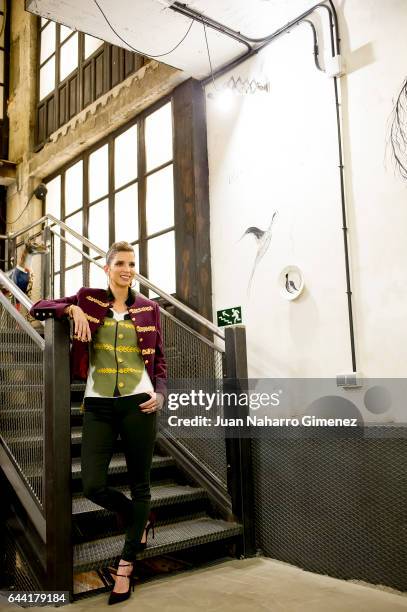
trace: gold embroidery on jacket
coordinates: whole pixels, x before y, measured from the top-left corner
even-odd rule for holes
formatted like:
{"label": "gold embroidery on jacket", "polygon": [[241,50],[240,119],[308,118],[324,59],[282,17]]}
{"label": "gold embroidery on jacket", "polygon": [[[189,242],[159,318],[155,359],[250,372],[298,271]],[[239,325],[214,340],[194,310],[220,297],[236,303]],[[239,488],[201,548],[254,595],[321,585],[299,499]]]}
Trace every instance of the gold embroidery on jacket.
{"label": "gold embroidery on jacket", "polygon": [[136,313],[147,311],[152,311],[154,308],[151,306],[142,306],[144,307],[133,308],[129,308],[129,312]]}
{"label": "gold embroidery on jacket", "polygon": [[137,326],[136,328],[138,332],[143,332],[156,331],[156,326],[152,325],[148,326]]}
{"label": "gold embroidery on jacket", "polygon": [[93,349],[106,350],[114,350],[114,346],[112,344],[104,343],[94,343],[93,347],[95,348]]}
{"label": "gold embroidery on jacket", "polygon": [[142,349],[142,355],[151,354],[155,353],[155,349],[153,348],[145,348],[147,349]]}
{"label": "gold embroidery on jacket", "polygon": [[105,367],[107,368],[100,368],[96,369],[96,372],[104,374],[116,374],[117,372],[121,374],[132,373],[138,373],[143,372],[143,369],[137,368],[125,367],[127,368],[111,368]]}
{"label": "gold embroidery on jacket", "polygon": [[[116,351],[121,352],[140,352],[140,349],[138,347],[125,345],[117,345],[116,347]],[[108,343],[94,343],[94,349],[105,350],[114,350],[115,348],[112,344]]]}
{"label": "gold embroidery on jacket", "polygon": [[[118,321],[118,322],[120,325],[120,327],[126,327],[124,328],[134,329],[134,324],[125,322],[122,320]],[[105,318],[104,322],[104,326],[115,326],[117,322],[113,321],[107,321]]]}
{"label": "gold embroidery on jacket", "polygon": [[95,323],[99,323],[100,321],[100,319],[98,319],[86,313],[85,314],[86,318],[90,321]]}
{"label": "gold embroidery on jacket", "polygon": [[87,299],[93,302],[94,302],[103,307],[105,307],[109,306],[110,303],[108,301],[107,303],[103,302],[92,296],[86,296],[86,300]]}
{"label": "gold embroidery on jacket", "polygon": [[118,352],[140,352],[140,350],[138,347],[122,345],[120,345],[115,347]]}

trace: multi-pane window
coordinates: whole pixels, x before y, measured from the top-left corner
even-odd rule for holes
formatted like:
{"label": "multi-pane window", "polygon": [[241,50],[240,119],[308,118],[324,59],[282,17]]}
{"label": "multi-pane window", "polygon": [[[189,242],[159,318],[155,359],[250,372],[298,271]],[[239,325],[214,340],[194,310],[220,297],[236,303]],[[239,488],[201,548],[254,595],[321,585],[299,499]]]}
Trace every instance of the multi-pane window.
{"label": "multi-pane window", "polygon": [[41,17],[39,21],[39,48],[37,121],[36,140],[38,146],[43,145],[50,134],[99,97],[141,67],[145,58],[137,54],[108,44],[103,41],[83,33],[76,32],[67,27]]}
{"label": "multi-pane window", "polygon": [[[147,117],[145,121],[145,174],[144,178],[146,183],[145,215],[146,221],[146,243],[149,265],[149,279],[161,288],[175,285],[174,232],[165,229],[174,226],[174,198],[172,152],[172,129],[171,106],[167,104],[153,114]],[[165,253],[171,259],[166,261],[161,256]]]}
{"label": "multi-pane window", "polygon": [[[46,211],[61,219],[70,227],[106,252],[113,241],[126,240],[135,246],[136,269],[153,283],[168,293],[175,293],[175,250],[172,111],[171,99],[156,110],[144,112],[130,124],[112,134],[83,154],[47,181],[48,192],[46,202]],[[83,283],[95,287],[107,287],[107,278],[103,270],[85,259],[74,249],[56,237],[53,275],[54,283],[54,297],[74,294]],[[106,260],[98,255],[97,251],[90,249],[89,255],[104,264]],[[145,291],[137,285],[137,289],[152,297],[158,296],[154,291]],[[80,243],[67,233],[66,238],[76,246],[80,247]]]}

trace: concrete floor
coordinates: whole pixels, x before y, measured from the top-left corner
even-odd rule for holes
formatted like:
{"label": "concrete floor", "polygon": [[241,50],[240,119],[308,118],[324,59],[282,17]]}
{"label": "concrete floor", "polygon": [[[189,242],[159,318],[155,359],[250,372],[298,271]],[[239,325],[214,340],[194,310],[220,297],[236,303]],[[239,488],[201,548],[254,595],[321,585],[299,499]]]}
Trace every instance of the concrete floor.
{"label": "concrete floor", "polygon": [[[198,612],[202,611],[243,612],[256,612],[262,610],[277,612],[394,612],[401,610],[407,611],[407,593],[401,593],[386,587],[377,587],[362,583],[344,581],[304,571],[288,564],[262,557],[241,560],[228,560],[212,566],[163,577],[158,580],[137,585],[129,600],[121,604],[115,604],[115,609],[132,610],[139,612]],[[73,604],[64,608],[76,607],[74,612],[88,612],[93,609],[97,610],[112,609],[107,603],[108,592]]]}

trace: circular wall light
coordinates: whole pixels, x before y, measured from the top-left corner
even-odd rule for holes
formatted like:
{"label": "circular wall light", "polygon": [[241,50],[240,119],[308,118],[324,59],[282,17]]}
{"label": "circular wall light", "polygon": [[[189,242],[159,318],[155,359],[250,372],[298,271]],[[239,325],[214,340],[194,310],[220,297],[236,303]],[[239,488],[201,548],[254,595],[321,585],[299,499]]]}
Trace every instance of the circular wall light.
{"label": "circular wall light", "polygon": [[281,272],[279,276],[279,283],[281,295],[288,300],[294,300],[300,295],[303,290],[304,286],[304,282],[303,278],[302,273],[298,267],[294,265],[289,265],[284,268]]}

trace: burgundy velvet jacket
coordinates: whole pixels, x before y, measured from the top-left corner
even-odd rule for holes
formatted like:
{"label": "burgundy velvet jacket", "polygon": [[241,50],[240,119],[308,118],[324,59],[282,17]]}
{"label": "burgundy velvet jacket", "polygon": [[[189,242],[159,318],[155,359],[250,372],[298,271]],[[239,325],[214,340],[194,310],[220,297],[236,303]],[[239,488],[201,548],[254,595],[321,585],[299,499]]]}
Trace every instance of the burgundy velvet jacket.
{"label": "burgundy velvet jacket", "polygon": [[[167,397],[167,367],[163,347],[159,307],[157,303],[136,292],[135,301],[127,299],[129,313],[135,328],[138,345],[147,370],[155,390]],[[50,316],[59,319],[67,316],[63,311],[69,305],[73,304],[81,307],[87,317],[92,337],[102,322],[108,310],[113,304],[113,299],[106,289],[83,287],[74,295],[52,300],[43,299],[34,303],[30,310],[30,314],[40,320]],[[70,371],[71,381],[77,379],[86,381],[89,367],[89,350],[88,341],[82,341],[74,334],[70,354]]]}

